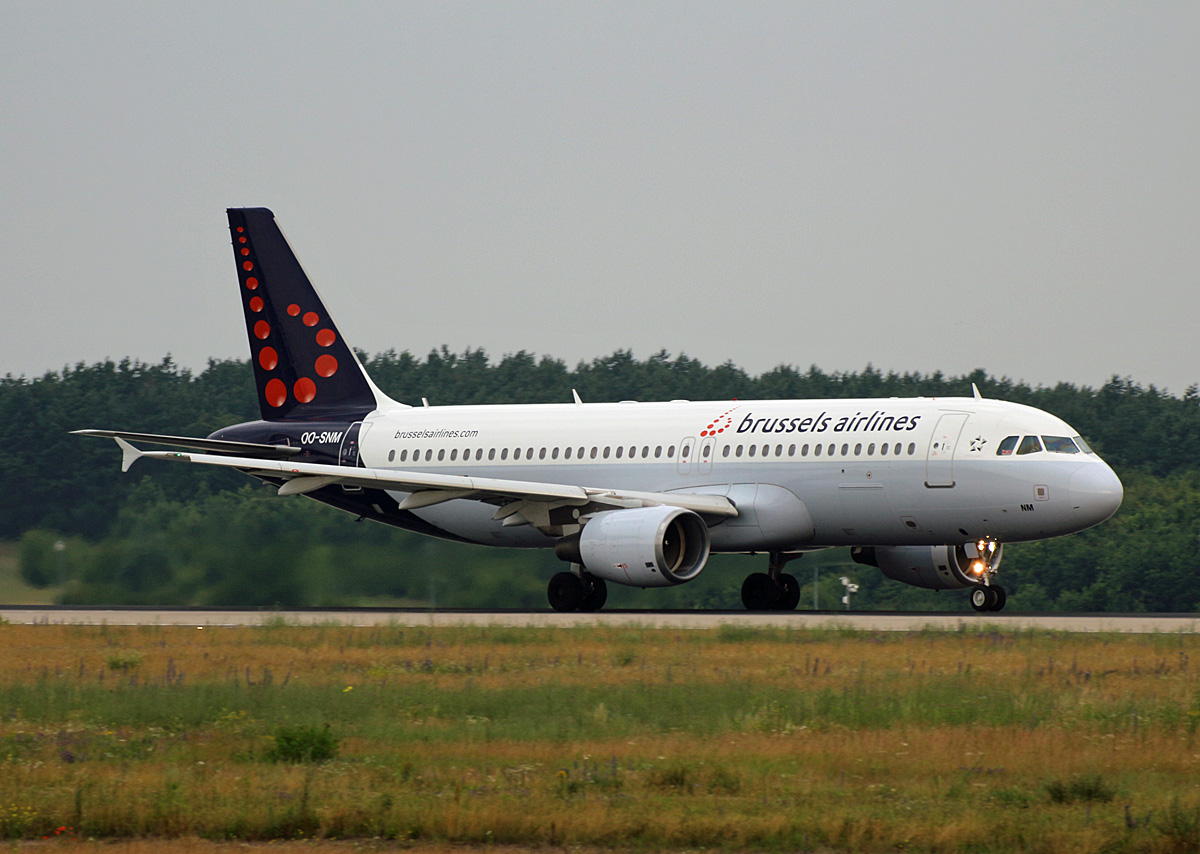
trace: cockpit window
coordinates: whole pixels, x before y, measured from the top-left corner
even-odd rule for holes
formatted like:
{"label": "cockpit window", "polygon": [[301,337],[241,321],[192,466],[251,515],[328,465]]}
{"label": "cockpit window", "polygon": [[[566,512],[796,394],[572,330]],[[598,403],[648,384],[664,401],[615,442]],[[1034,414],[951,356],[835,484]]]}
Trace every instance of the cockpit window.
{"label": "cockpit window", "polygon": [[996,452],[996,456],[1006,456],[1012,454],[1019,440],[1019,436],[1008,436],[999,445]]}
{"label": "cockpit window", "polygon": [[1042,439],[1047,451],[1058,453],[1077,454],[1079,450],[1074,441],[1070,437],[1052,436],[1043,436]]}
{"label": "cockpit window", "polygon": [[1037,436],[1027,436],[1022,439],[1017,451],[1017,455],[1022,455],[1040,452],[1042,449],[1041,442]]}
{"label": "cockpit window", "polygon": [[1081,436],[1075,436],[1073,440],[1078,447],[1086,454],[1095,454],[1095,453]]}

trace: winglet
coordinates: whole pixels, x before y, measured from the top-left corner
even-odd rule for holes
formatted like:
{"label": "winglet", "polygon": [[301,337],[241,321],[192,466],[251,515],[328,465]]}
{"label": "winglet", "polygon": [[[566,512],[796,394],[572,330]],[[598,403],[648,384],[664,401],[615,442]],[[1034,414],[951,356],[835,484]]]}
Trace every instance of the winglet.
{"label": "winglet", "polygon": [[128,472],[131,466],[145,454],[125,440],[119,437],[114,437],[115,442],[118,444],[122,451],[122,472]]}
{"label": "winglet", "polygon": [[976,384],[972,382],[973,395],[975,399],[982,399],[982,396]]}

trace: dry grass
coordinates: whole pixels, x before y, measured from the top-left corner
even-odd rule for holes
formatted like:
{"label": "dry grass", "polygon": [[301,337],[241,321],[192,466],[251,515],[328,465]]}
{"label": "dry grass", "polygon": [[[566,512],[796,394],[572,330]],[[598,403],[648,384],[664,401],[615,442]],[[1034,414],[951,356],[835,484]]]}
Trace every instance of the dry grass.
{"label": "dry grass", "polygon": [[[723,630],[303,628],[281,624],[261,628],[217,629],[0,626],[0,836],[29,839],[65,825],[94,838],[386,839],[407,845],[580,846],[733,850],[1150,852],[1200,848],[1200,681],[1189,662],[1200,641],[1192,636],[1122,636],[979,632],[892,634]],[[318,766],[265,762],[272,734],[284,723],[328,724],[341,740],[338,759]]]}

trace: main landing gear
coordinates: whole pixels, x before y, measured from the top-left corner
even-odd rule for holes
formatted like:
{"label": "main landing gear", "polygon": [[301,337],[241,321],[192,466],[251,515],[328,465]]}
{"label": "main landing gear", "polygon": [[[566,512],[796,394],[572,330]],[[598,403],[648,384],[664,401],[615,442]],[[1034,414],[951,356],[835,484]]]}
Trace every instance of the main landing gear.
{"label": "main landing gear", "polygon": [[782,571],[787,561],[800,557],[800,554],[787,554],[780,552],[771,552],[767,573],[752,573],[744,581],[741,592],[742,601],[745,608],[751,611],[784,610],[793,610],[797,607],[800,597],[800,585],[795,577]]}
{"label": "main landing gear", "polygon": [[607,588],[604,580],[584,571],[576,564],[572,564],[572,569],[577,571],[556,573],[550,580],[547,592],[549,603],[554,610],[564,612],[579,611],[590,612],[600,610],[607,600]]}

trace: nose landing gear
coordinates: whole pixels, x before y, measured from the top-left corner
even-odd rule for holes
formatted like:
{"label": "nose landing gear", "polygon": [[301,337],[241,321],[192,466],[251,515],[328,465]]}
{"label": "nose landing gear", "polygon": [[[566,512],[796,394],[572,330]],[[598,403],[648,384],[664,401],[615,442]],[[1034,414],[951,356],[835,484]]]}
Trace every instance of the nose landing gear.
{"label": "nose landing gear", "polygon": [[1003,609],[1006,603],[1006,591],[994,581],[997,571],[1001,553],[1001,545],[992,539],[982,539],[973,544],[976,554],[971,560],[970,571],[978,580],[978,584],[972,588],[969,599],[972,608],[978,612],[997,612]]}

